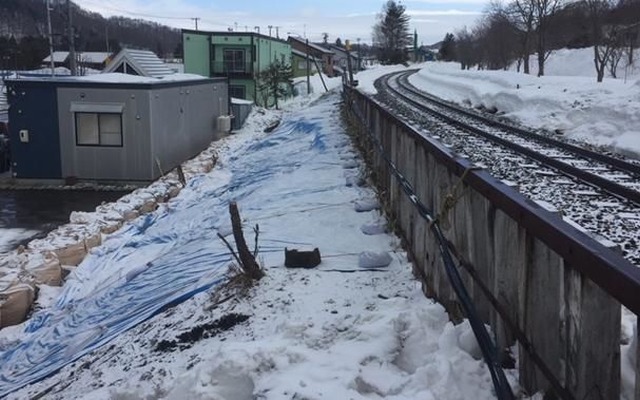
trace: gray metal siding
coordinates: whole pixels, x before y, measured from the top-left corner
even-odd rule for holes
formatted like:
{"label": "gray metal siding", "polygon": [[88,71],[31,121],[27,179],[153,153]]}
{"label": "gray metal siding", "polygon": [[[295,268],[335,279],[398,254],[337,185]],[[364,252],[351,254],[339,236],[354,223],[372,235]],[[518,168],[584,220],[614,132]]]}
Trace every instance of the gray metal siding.
{"label": "gray metal siding", "polygon": [[[68,88],[60,87],[58,91],[58,111],[59,115],[61,160],[63,177],[76,177],[82,179],[113,180],[153,180],[153,162],[149,150],[151,145],[149,136],[151,128],[149,106],[149,90],[90,88]],[[71,110],[71,103],[124,103],[122,118],[123,147],[76,146],[76,139],[74,114]]]}
{"label": "gray metal siding", "polygon": [[[216,131],[216,121],[218,116],[228,114],[228,85],[226,81],[188,86],[156,89],[151,92],[151,155],[155,166],[155,161],[157,157],[164,172],[173,168],[184,161],[196,155],[207,147],[214,140],[219,138]],[[153,170],[154,178],[160,175],[158,170],[156,166]]]}

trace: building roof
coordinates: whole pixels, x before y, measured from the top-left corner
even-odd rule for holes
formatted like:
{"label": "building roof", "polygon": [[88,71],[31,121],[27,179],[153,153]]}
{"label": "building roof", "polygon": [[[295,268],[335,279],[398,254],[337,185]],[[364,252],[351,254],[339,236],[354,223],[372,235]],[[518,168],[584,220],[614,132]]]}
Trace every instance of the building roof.
{"label": "building roof", "polygon": [[79,53],[78,57],[81,62],[84,62],[98,64],[103,63],[107,61],[111,55],[111,53],[105,52],[83,52]]}
{"label": "building roof", "polygon": [[[69,52],[67,51],[54,51],[53,54],[53,58],[54,62],[61,63],[65,61],[68,56]],[[50,63],[51,61],[51,55],[49,55],[43,59],[41,63]]]}
{"label": "building roof", "polygon": [[333,51],[327,49],[311,42],[307,42],[307,40],[306,39],[298,38],[300,37],[289,36],[288,40],[291,41],[296,41],[306,46],[307,45],[311,48],[316,50],[325,54],[333,54]]}
{"label": "building roof", "polygon": [[[292,48],[291,52],[292,52],[293,55],[305,58],[307,57],[307,53]],[[309,55],[309,59],[312,60],[318,60],[317,58],[311,55]]]}
{"label": "building roof", "polygon": [[206,31],[186,29],[182,29],[182,33],[201,35],[216,36],[251,36],[285,43],[289,43],[287,41],[278,37],[269,36],[267,35],[251,31],[241,32],[243,31]]}
{"label": "building roof", "polygon": [[[77,57],[80,61],[88,63],[99,64],[106,62],[111,55],[111,53],[105,52],[78,52]],[[59,63],[65,62],[69,55],[69,51],[54,51],[53,56],[54,62]],[[49,63],[52,57],[49,55],[42,60],[42,63]]]}
{"label": "building roof", "polygon": [[[344,48],[337,46],[333,44],[329,44],[325,45],[320,45],[326,48],[331,49],[334,53],[334,54],[338,56],[345,57],[345,59],[347,55],[347,51]],[[359,54],[355,51],[349,51],[349,53],[348,53],[353,60],[357,60]]]}
{"label": "building roof", "polygon": [[85,76],[51,77],[28,77],[14,78],[5,80],[6,86],[37,87],[47,86],[62,87],[79,87],[102,88],[136,88],[149,89],[163,87],[200,85],[204,83],[221,82],[225,82],[227,78],[209,78],[193,74],[175,74],[157,78],[119,73],[105,73]]}
{"label": "building roof", "polygon": [[105,68],[103,72],[107,73],[114,72],[121,66],[126,63],[128,68],[132,68],[139,76],[158,78],[176,73],[171,69],[151,51],[144,50],[124,49],[117,54]]}

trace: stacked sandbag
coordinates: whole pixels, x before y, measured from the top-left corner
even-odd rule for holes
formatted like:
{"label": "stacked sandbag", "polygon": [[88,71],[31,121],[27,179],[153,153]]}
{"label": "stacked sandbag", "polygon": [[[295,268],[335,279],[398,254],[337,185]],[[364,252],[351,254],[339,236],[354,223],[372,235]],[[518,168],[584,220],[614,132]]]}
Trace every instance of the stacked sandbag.
{"label": "stacked sandbag", "polygon": [[24,321],[30,310],[35,298],[35,288],[27,284],[17,284],[1,291],[0,292],[0,329],[9,326],[18,324]]}
{"label": "stacked sandbag", "polygon": [[[60,262],[56,254],[49,251],[50,252],[38,253],[24,253],[25,257],[25,262],[23,265],[23,269],[33,281],[29,283],[44,284],[51,286],[60,286],[62,283],[62,270]],[[23,281],[27,280],[23,277]]]}

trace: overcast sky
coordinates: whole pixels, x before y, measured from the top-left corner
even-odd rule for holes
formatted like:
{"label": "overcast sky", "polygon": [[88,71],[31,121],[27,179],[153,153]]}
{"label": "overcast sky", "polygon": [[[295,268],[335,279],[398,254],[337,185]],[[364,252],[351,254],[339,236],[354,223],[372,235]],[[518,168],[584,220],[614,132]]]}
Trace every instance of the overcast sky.
{"label": "overcast sky", "polygon": [[[259,25],[261,33],[268,34],[268,25],[279,26],[279,37],[285,37],[289,31],[292,35],[305,36],[314,41],[321,40],[323,32],[328,32],[330,41],[334,41],[338,37],[355,41],[358,37],[364,42],[371,42],[371,28],[381,10],[385,0],[222,0],[109,0],[74,0],[77,4],[86,9],[100,13],[105,16],[119,15],[150,20],[178,28],[195,28],[195,22],[189,18],[199,17],[198,28],[202,30],[226,30],[230,28],[241,31],[252,30]],[[411,30],[417,29],[419,37],[419,44],[430,44],[440,41],[447,32],[452,32],[464,26],[472,27],[488,0],[404,0],[404,4],[411,19],[410,24]],[[275,27],[271,34],[275,36]]]}

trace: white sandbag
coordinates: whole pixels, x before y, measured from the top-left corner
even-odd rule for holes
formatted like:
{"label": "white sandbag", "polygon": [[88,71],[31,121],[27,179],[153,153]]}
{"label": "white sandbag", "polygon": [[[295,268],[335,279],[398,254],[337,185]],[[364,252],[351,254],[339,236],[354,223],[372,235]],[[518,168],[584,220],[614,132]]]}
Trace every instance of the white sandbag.
{"label": "white sandbag", "polygon": [[366,212],[378,209],[380,208],[380,205],[377,199],[373,198],[368,198],[364,199],[361,199],[356,201],[354,205],[354,208],[356,212]]}
{"label": "white sandbag", "polygon": [[362,233],[366,234],[367,235],[377,235],[382,234],[387,232],[387,225],[386,221],[380,221],[376,222],[373,222],[365,224],[362,225],[360,229],[361,229]]}
{"label": "white sandbag", "polygon": [[362,172],[358,169],[349,169],[344,171],[344,179],[345,177],[347,187],[358,186],[364,186],[366,181]]}
{"label": "white sandbag", "polygon": [[55,250],[55,254],[56,254],[59,260],[61,265],[70,265],[75,266],[79,265],[87,254],[85,246],[84,241],[80,241],[74,244],[70,245],[63,248]]}
{"label": "white sandbag", "polygon": [[388,266],[392,262],[392,258],[388,252],[380,252],[366,251],[360,253],[359,258],[359,264],[358,262],[360,268],[383,268]]}
{"label": "white sandbag", "polygon": [[72,211],[70,215],[69,219],[72,224],[89,224],[95,222],[96,218],[95,213],[84,212],[76,211]]}
{"label": "white sandbag", "polygon": [[181,187],[177,186],[174,186],[169,189],[168,194],[169,198],[173,198],[177,196],[180,192],[181,191]]}
{"label": "white sandbag", "polygon": [[130,221],[138,217],[139,216],[139,212],[138,211],[134,209],[135,210],[128,210],[123,212],[122,215],[125,221]]}
{"label": "white sandbag", "polygon": [[102,236],[100,232],[97,232],[93,234],[88,236],[84,239],[85,248],[87,252],[92,248],[99,246],[102,242]]}
{"label": "white sandbag", "polygon": [[35,296],[35,292],[32,286],[25,284],[19,284],[0,292],[0,329],[4,327],[18,324],[24,321],[33,303]]}
{"label": "white sandbag", "polygon": [[60,261],[54,252],[48,251],[49,252],[34,254],[30,254],[24,269],[32,276],[36,284],[44,284],[52,286],[60,286],[62,282],[62,271]]}
{"label": "white sandbag", "polygon": [[122,222],[120,221],[113,221],[108,223],[108,224],[101,227],[101,233],[108,234],[110,234],[116,231],[122,226]]}
{"label": "white sandbag", "polygon": [[358,161],[355,159],[350,159],[343,162],[342,167],[345,169],[353,169],[358,167],[359,165]]}
{"label": "white sandbag", "polygon": [[153,199],[148,199],[150,200],[145,200],[145,201],[139,209],[139,214],[144,214],[149,213],[156,210],[157,208],[157,204],[155,200]]}

